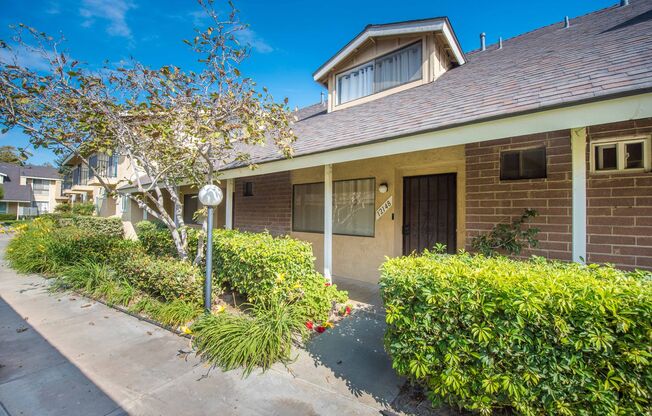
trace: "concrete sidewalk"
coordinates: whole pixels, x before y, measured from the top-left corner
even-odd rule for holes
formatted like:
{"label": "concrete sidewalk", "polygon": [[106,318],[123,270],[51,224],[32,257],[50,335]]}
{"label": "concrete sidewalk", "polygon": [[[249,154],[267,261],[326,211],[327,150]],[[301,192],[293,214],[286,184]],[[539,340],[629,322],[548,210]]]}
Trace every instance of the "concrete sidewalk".
{"label": "concrete sidewalk", "polygon": [[[382,348],[383,321],[378,315],[361,311],[341,323],[336,329],[318,337],[304,350],[297,351],[297,360],[287,368],[279,364],[264,374],[256,374],[243,379],[238,371],[225,373],[205,366],[192,354],[179,353],[189,351],[188,340],[128,315],[78,296],[47,293],[47,280],[37,276],[17,275],[3,263],[0,268],[0,416],[9,415],[197,415],[208,414],[231,415],[376,415],[390,405],[403,381],[396,376]],[[8,238],[0,237],[0,250],[4,250]]]}

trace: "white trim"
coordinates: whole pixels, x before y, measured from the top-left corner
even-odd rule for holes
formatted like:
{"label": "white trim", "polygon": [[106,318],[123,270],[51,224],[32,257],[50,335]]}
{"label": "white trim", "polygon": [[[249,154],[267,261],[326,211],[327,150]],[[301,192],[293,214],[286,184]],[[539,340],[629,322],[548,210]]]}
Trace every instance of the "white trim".
{"label": "white trim", "polygon": [[573,128],[571,132],[572,170],[572,258],[574,262],[586,262],[587,243],[587,219],[586,184],[587,180],[586,175],[586,149],[587,139],[586,128]]}
{"label": "white trim", "polygon": [[387,25],[390,27],[372,27],[366,30],[341,51],[331,58],[312,76],[315,81],[323,78],[328,72],[345,59],[359,47],[370,38],[382,36],[395,36],[409,34],[440,31],[446,39],[457,62],[461,65],[466,62],[464,56],[457,43],[450,28],[444,19],[437,19],[433,22],[427,23],[422,21],[420,22],[408,22],[403,24],[391,25]]}
{"label": "white trim", "polygon": [[333,215],[332,211],[333,199],[333,194],[332,165],[327,163],[324,167],[324,232],[323,236],[324,252],[324,277],[330,282],[332,282],[332,248]]}
{"label": "white trim", "polygon": [[[617,174],[626,173],[647,172],[651,170],[652,166],[651,156],[652,140],[650,134],[646,135],[637,135],[617,136],[595,140],[592,140],[590,144],[590,153],[589,164],[591,173],[599,175],[604,174]],[[596,148],[604,145],[615,145],[617,153],[617,165],[616,169],[608,170],[596,170],[595,157]],[[643,142],[643,168],[634,168],[626,169],[625,150],[625,145],[633,143],[639,143]]]}
{"label": "white trim", "polygon": [[225,225],[225,229],[233,229],[233,203],[234,183],[234,179],[226,179],[226,188]]}
{"label": "white trim", "polygon": [[426,150],[471,143],[488,141],[508,137],[512,137],[621,121],[652,117],[652,92],[633,96],[624,97],[559,108],[471,124],[398,138],[380,141],[375,143],[340,149],[259,164],[256,169],[245,167],[224,171],[221,177],[223,179],[246,177],[325,165]]}
{"label": "white trim", "polygon": [[60,181],[63,179],[59,178],[54,178],[42,177],[25,175],[21,175],[21,177],[32,179],[46,180],[51,181]]}

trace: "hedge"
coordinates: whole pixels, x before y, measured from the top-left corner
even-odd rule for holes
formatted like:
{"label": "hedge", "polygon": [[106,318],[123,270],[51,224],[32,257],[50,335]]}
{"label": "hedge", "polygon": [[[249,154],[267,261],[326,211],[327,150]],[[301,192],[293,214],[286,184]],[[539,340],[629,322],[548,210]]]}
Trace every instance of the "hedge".
{"label": "hedge", "polygon": [[117,217],[105,217],[83,216],[74,216],[72,219],[72,223],[77,227],[81,229],[93,231],[93,232],[104,235],[108,237],[122,238],[124,235],[124,230],[122,220]]}
{"label": "hedge", "polygon": [[[136,224],[135,229],[139,240],[148,254],[156,256],[160,256],[177,257],[178,253],[170,232],[168,228],[160,221],[151,221],[145,220]],[[196,252],[198,240],[198,230],[191,228],[186,229],[188,237],[188,252],[192,258]]]}
{"label": "hedge", "polygon": [[115,267],[119,267],[119,272],[135,287],[153,296],[169,302],[179,299],[188,300],[199,302],[202,298],[204,278],[200,269],[189,262],[184,262],[171,258],[158,258],[140,253],[128,255]]}
{"label": "hedge", "polygon": [[0,221],[5,221],[14,220],[16,219],[16,215],[14,214],[0,214]]}
{"label": "hedge", "polygon": [[58,227],[51,218],[40,218],[21,226],[16,235],[8,245],[7,258],[11,266],[20,272],[29,273],[42,273],[55,276],[67,267],[84,260],[88,260],[98,263],[106,264],[113,268],[131,284],[149,295],[169,301],[178,298],[200,300],[203,283],[201,270],[189,263],[167,258],[157,258],[146,254],[138,242],[127,240],[90,228],[86,229],[72,226]]}
{"label": "hedge", "polygon": [[216,230],[214,238],[214,270],[219,281],[225,282],[233,289],[243,294],[252,302],[270,301],[272,296],[280,293],[288,300],[295,302],[307,319],[317,321],[327,321],[333,302],[344,303],[348,297],[346,292],[337,290],[336,285],[330,285],[325,278],[314,270],[314,259],[310,243],[284,236],[275,238],[268,233],[254,233],[231,230]]}
{"label": "hedge", "polygon": [[399,373],[425,385],[432,393],[433,401],[444,401],[488,415],[496,407],[510,407],[522,414],[645,414],[652,405],[652,279],[648,273],[627,273],[608,266],[585,265],[547,261],[541,258],[521,261],[501,257],[489,258],[464,254],[451,256],[426,253],[422,256],[410,256],[388,260],[381,267],[381,290],[387,313],[386,349],[392,358],[394,367]]}

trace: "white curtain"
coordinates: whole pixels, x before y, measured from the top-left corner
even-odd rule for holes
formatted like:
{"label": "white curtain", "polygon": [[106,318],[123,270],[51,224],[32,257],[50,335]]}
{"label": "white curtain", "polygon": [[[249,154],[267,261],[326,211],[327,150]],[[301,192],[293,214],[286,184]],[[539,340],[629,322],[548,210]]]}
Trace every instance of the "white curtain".
{"label": "white curtain", "polygon": [[369,95],[373,93],[374,73],[374,69],[373,62],[363,65],[339,76],[338,79],[339,103],[341,104],[355,99]]}
{"label": "white curtain", "polygon": [[375,84],[375,92],[382,91],[421,78],[421,43],[419,43],[381,58],[377,59],[376,63]]}

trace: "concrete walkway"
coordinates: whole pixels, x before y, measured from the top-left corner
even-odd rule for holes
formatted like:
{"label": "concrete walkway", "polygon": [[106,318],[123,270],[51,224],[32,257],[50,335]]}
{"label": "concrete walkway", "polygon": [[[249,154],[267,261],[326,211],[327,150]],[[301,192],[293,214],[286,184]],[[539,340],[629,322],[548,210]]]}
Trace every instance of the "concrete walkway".
{"label": "concrete walkway", "polygon": [[[395,374],[382,348],[383,321],[377,314],[359,311],[339,324],[337,328],[316,338],[306,349],[297,351],[297,360],[287,368],[279,364],[267,372],[243,379],[238,371],[226,372],[208,368],[192,354],[182,353],[189,351],[188,340],[128,315],[78,296],[47,293],[47,280],[37,276],[17,275],[3,263],[0,267],[0,415],[168,415],[376,415],[387,409],[397,395],[402,382]],[[0,240],[0,250],[4,250],[8,239],[3,236]]]}

